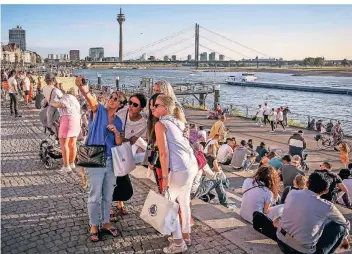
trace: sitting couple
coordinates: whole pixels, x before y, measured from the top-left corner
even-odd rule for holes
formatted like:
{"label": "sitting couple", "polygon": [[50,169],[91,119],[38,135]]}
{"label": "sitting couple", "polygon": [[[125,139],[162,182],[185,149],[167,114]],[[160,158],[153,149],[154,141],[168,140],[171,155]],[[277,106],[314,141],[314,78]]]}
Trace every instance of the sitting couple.
{"label": "sitting couple", "polygon": [[277,242],[281,250],[285,253],[318,253],[316,254],[334,253],[339,247],[345,249],[349,249],[349,236],[350,224],[336,207],[330,202],[321,198],[321,196],[328,193],[331,182],[331,178],[322,172],[316,171],[310,175],[306,185],[307,189],[291,190],[288,194],[286,198],[280,218],[271,218],[264,210],[257,210],[252,213],[253,225],[254,229]]}
{"label": "sitting couple", "polygon": [[216,145],[211,143],[208,147],[206,155],[204,155],[202,145],[198,143],[194,143],[193,146],[198,163],[199,171],[195,178],[192,188],[191,193],[191,199],[199,198],[206,202],[208,202],[215,197],[211,192],[214,188],[217,194],[220,204],[226,207],[230,207],[227,197],[226,193],[225,188],[228,188],[230,184],[228,179],[219,166],[216,156]]}

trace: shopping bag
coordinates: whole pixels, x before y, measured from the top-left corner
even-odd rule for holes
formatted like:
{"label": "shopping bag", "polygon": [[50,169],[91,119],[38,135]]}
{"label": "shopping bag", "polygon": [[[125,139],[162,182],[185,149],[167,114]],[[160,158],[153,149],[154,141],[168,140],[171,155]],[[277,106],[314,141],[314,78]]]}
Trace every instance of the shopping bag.
{"label": "shopping bag", "polygon": [[162,234],[169,235],[176,230],[176,222],[178,214],[179,204],[171,201],[167,198],[157,193],[152,190],[150,190],[141,212],[140,217],[142,219]]}
{"label": "shopping bag", "polygon": [[113,167],[115,176],[124,176],[128,174],[133,170],[136,168],[135,160],[134,159],[130,142],[125,142],[120,145],[114,147],[110,150],[112,151],[112,155]]}

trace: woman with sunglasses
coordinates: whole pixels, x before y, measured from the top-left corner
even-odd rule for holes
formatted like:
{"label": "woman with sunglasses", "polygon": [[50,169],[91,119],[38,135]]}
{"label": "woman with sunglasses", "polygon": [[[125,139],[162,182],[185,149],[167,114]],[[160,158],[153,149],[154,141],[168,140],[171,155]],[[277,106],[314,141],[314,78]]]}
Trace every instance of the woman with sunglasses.
{"label": "woman with sunglasses", "polygon": [[164,253],[179,253],[187,250],[187,245],[191,244],[190,234],[191,230],[191,220],[190,197],[191,188],[195,177],[198,172],[198,165],[191,146],[189,142],[185,123],[176,118],[175,115],[178,111],[174,101],[171,97],[164,95],[160,95],[156,98],[156,102],[152,111],[153,115],[160,120],[155,124],[156,142],[158,146],[162,171],[162,189],[167,191],[169,198],[173,201],[177,200],[180,206],[182,221],[182,231],[178,216],[176,222],[176,229],[173,233],[173,237],[169,238],[170,245],[163,249]]}
{"label": "woman with sunglasses", "polygon": [[[145,153],[147,146],[146,140],[147,124],[147,119],[143,117],[141,113],[146,106],[147,102],[145,95],[140,93],[137,93],[129,97],[128,105],[127,109],[124,108],[117,111],[117,116],[122,120],[123,126],[122,128],[125,129],[124,138],[124,142],[130,142],[132,146],[132,152],[134,155],[136,162],[137,163],[142,161],[138,158],[144,158]],[[117,211],[123,215],[127,215],[127,211],[122,201],[118,201],[117,206]],[[117,213],[111,213],[114,214],[113,218],[116,218]]]}
{"label": "woman with sunglasses", "polygon": [[[85,98],[92,112],[90,116],[88,134],[86,145],[106,145],[106,157],[107,155],[106,167],[100,168],[85,168],[85,172],[88,182],[88,186],[87,190],[88,194],[88,200],[87,204],[90,223],[90,240],[95,242],[100,240],[99,227],[101,222],[100,232],[109,234],[115,237],[119,236],[116,228],[112,227],[110,220],[110,208],[112,200],[114,182],[115,178],[113,170],[111,147],[122,144],[123,138],[120,134],[122,130],[122,122],[119,117],[115,115],[116,110],[121,107],[121,98],[119,92],[113,92],[106,103],[106,108],[102,105],[93,97],[85,83],[83,77],[76,77],[76,84],[82,94]],[[99,214],[101,210],[101,219],[99,222]]]}

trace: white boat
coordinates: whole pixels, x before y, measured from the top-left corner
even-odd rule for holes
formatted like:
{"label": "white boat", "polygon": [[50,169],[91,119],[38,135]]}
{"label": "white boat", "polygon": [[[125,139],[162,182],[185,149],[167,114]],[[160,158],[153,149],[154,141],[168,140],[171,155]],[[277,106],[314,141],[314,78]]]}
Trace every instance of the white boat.
{"label": "white boat", "polygon": [[235,83],[252,82],[256,81],[257,79],[257,78],[254,73],[251,73],[247,72],[242,74],[238,76],[230,76],[224,81],[228,84]]}

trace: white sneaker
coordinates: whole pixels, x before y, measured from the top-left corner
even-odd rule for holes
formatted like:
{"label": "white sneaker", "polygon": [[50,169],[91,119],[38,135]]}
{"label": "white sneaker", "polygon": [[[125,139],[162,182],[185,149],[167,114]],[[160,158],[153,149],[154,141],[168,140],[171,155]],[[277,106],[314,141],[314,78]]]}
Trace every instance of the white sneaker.
{"label": "white sneaker", "polygon": [[75,163],[72,163],[69,165],[71,169],[75,169],[76,167]]}
{"label": "white sneaker", "polygon": [[260,127],[263,127],[263,125],[260,125]]}
{"label": "white sneaker", "polygon": [[72,170],[70,166],[64,167],[64,166],[57,172],[63,173],[67,173],[72,172]]}
{"label": "white sneaker", "polygon": [[163,248],[163,252],[166,253],[178,253],[183,252],[187,250],[187,246],[185,242],[183,240],[182,244],[178,245],[177,245],[173,242],[167,247]]}
{"label": "white sneaker", "polygon": [[271,133],[275,131],[270,130],[269,132]]}
{"label": "white sneaker", "polygon": [[[191,246],[191,239],[183,239],[187,246]],[[174,239],[171,235],[171,237],[168,237],[168,241],[171,243],[175,242],[174,241]]]}

